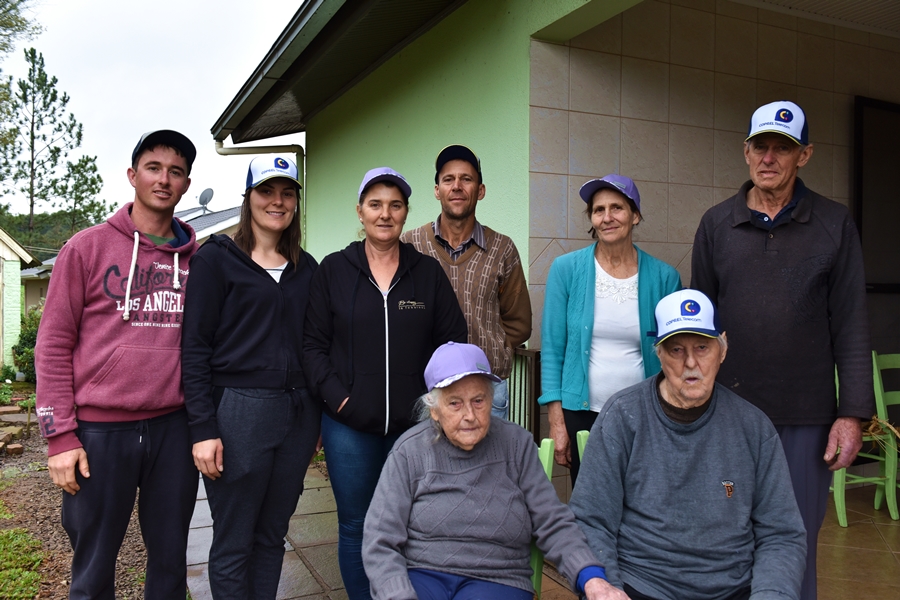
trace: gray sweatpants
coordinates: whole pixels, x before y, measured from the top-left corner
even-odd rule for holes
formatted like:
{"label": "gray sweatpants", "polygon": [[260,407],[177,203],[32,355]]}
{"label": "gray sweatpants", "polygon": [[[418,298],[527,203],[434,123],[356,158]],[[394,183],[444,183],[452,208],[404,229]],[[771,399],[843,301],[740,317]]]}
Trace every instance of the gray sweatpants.
{"label": "gray sweatpants", "polygon": [[284,537],[303,488],[303,480],[319,435],[321,409],[310,398],[305,389],[285,390],[225,388],[216,415],[224,452],[222,477],[215,480],[204,478],[213,524],[213,538],[209,559],[209,576],[211,592],[215,599],[275,600],[284,554]]}

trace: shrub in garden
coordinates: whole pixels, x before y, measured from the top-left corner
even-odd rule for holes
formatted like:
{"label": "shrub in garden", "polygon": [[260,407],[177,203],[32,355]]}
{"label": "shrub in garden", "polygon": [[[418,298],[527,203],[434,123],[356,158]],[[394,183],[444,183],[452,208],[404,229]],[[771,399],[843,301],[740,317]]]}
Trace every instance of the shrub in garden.
{"label": "shrub in garden", "polygon": [[17,344],[12,348],[15,366],[25,375],[25,380],[32,383],[36,383],[36,376],[34,362],[34,348],[43,308],[43,302],[33,307],[29,308],[25,315],[22,319],[20,336]]}

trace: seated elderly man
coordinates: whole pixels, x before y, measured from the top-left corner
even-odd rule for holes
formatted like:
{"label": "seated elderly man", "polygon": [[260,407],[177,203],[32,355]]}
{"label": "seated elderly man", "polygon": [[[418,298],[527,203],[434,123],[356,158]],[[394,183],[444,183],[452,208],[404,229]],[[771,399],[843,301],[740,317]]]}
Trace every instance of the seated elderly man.
{"label": "seated elderly man", "polygon": [[805,565],[806,538],[779,437],[769,419],[759,410],[714,380],[728,349],[725,334],[717,329],[714,305],[697,290],[683,290],[662,298],[656,308],[657,333],[656,346],[663,372],[613,396],[591,430],[580,474],[569,505],[597,558],[605,564],[609,587],[622,588],[632,600],[657,599],[798,599]]}
{"label": "seated elderly man", "polygon": [[542,468],[531,435],[519,426],[491,416],[494,377],[485,354],[477,345],[451,343],[438,347],[427,366],[424,379],[430,392],[422,397],[422,422],[402,435],[394,446],[383,469],[364,524],[363,559],[373,599],[470,600],[480,599],[532,600],[530,544],[534,536],[539,549],[591,600],[597,600],[605,582],[603,568],[593,555],[570,510],[559,501]]}

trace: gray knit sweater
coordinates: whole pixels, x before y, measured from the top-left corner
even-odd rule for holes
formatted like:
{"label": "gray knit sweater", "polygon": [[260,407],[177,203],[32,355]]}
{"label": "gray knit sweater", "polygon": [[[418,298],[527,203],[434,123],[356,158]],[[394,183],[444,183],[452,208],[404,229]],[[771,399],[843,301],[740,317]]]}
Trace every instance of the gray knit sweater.
{"label": "gray knit sweater", "polygon": [[699,600],[721,598],[749,585],[754,600],[798,598],[805,565],[806,535],[793,493],[786,460],[775,428],[761,411],[717,383],[707,411],[692,424],[678,424],[666,417],[658,400],[657,375],[615,395],[593,425],[578,480],[569,505],[595,554],[604,563],[609,582],[621,588],[624,582],[649,597],[676,600],[688,598]]}
{"label": "gray knit sweater", "polygon": [[555,490],[541,467],[531,435],[519,426],[493,417],[488,435],[468,453],[450,444],[443,435],[435,441],[435,431],[429,422],[420,423],[401,436],[388,457],[366,517],[362,553],[373,599],[405,600],[417,598],[407,574],[407,568],[422,568],[476,578],[531,591],[530,544],[533,536],[546,556],[573,584],[582,568],[600,564],[591,552],[569,509],[558,500]]}

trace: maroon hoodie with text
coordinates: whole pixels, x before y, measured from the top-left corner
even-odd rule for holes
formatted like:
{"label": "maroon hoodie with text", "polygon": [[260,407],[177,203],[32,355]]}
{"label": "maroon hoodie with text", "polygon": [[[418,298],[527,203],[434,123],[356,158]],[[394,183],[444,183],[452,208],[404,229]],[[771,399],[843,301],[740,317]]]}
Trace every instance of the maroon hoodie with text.
{"label": "maroon hoodie with text", "polygon": [[181,378],[180,345],[185,289],[189,272],[189,260],[198,248],[192,227],[176,219],[172,221],[175,241],[159,246],[137,230],[130,217],[130,202],[103,223],[75,234],[62,248],[54,266],[35,347],[37,379],[36,411],[43,436],[48,440],[50,456],[82,446],[75,433],[78,419],[86,421],[114,422],[148,419],[176,410],[185,404]]}

